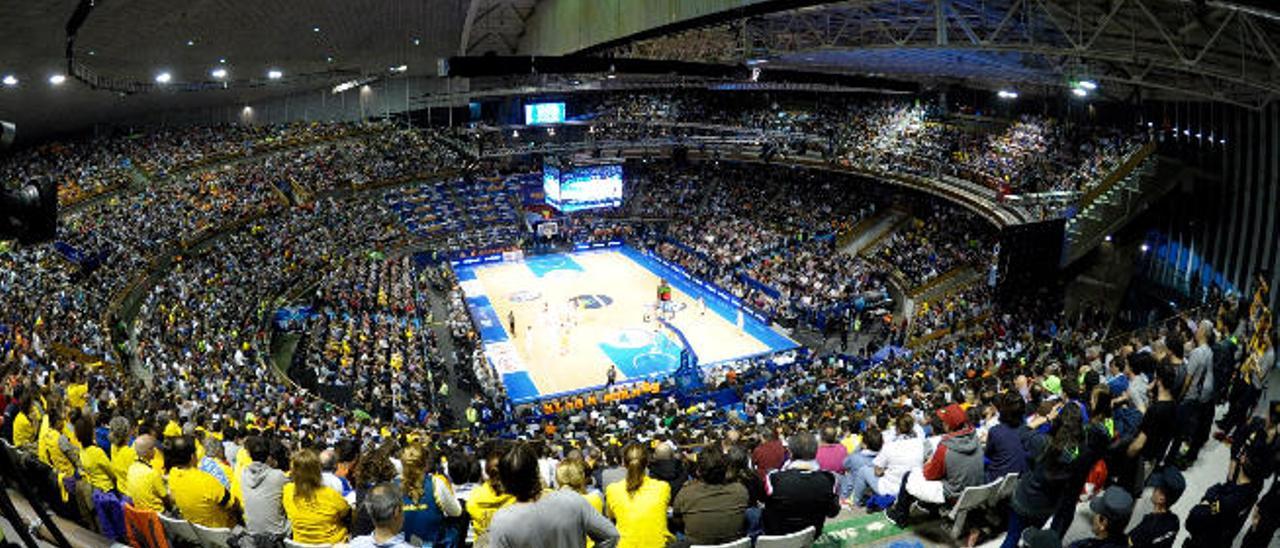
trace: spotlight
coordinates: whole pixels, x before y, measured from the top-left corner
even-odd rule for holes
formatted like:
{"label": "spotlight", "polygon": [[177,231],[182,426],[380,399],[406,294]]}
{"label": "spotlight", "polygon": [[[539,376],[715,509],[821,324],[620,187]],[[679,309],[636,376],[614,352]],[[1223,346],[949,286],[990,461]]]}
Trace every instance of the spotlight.
{"label": "spotlight", "polygon": [[1112,235],[1109,234],[1104,237],[1104,241],[1107,242],[1112,242]]}
{"label": "spotlight", "polygon": [[63,82],[67,82],[67,76],[60,74],[55,74],[49,77],[49,83],[57,86],[61,86]]}
{"label": "spotlight", "polygon": [[16,76],[11,74],[5,76],[2,81],[5,86],[10,87],[16,86],[19,82]]}
{"label": "spotlight", "polygon": [[1088,93],[1085,89],[1079,88],[1072,88],[1072,94],[1079,98],[1087,97]]}
{"label": "spotlight", "polygon": [[421,39],[416,37],[412,39],[413,45],[418,46],[421,44]]}
{"label": "spotlight", "polygon": [[159,84],[168,84],[172,79],[172,75],[168,72],[164,72],[159,74],[155,77],[155,82]]}
{"label": "spotlight", "polygon": [[1077,87],[1088,91],[1092,91],[1096,90],[1098,86],[1097,86],[1096,82],[1089,80],[1084,80],[1077,83]]}
{"label": "spotlight", "polygon": [[390,67],[388,71],[395,73],[402,73],[406,72],[408,68],[407,65],[402,64],[402,65]]}
{"label": "spotlight", "polygon": [[226,64],[226,62],[227,62],[225,58],[220,58],[219,61],[220,64]]}
{"label": "spotlight", "polygon": [[1000,90],[997,94],[999,98],[1003,99],[1010,100],[1018,98],[1019,94],[1014,91],[1004,90]]}
{"label": "spotlight", "polygon": [[1148,252],[1150,248],[1148,244],[1147,243],[1143,243],[1140,247],[1140,251],[1144,253]]}
{"label": "spotlight", "polygon": [[228,73],[226,69],[218,68],[211,71],[211,76],[216,79],[223,79],[227,77]]}
{"label": "spotlight", "polygon": [[273,69],[268,71],[267,76],[269,79],[276,80],[283,78],[283,72],[277,69]]}
{"label": "spotlight", "polygon": [[318,33],[320,32],[320,27],[317,26],[312,28],[313,32]]}
{"label": "spotlight", "polygon": [[195,44],[194,40],[188,40],[186,43],[187,46],[190,47],[194,46]]}

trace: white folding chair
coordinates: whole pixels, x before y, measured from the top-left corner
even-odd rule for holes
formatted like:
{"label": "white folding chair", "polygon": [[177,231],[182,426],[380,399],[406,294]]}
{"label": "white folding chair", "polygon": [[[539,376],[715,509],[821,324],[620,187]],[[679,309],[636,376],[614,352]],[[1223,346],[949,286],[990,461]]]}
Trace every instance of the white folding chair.
{"label": "white folding chair", "polygon": [[690,548],[750,548],[751,544],[751,540],[750,537],[746,537],[734,541],[722,544],[714,545],[691,545]]}
{"label": "white folding chair", "polygon": [[947,514],[947,518],[953,522],[951,532],[952,538],[959,539],[963,532],[968,513],[972,510],[984,507],[992,500],[1001,486],[1005,482],[1005,478],[999,478],[987,484],[965,488],[955,504]]}
{"label": "white folding chair", "polygon": [[159,514],[159,518],[162,524],[165,534],[169,539],[171,544],[178,544],[196,546],[200,546],[204,544],[194,528],[192,523],[186,520],[170,517],[163,514]]}
{"label": "white folding chair", "polygon": [[222,548],[227,546],[231,532],[231,528],[212,528],[193,523],[192,524],[201,540],[201,544],[209,548]]}
{"label": "white folding chair", "polygon": [[810,526],[800,531],[786,535],[781,535],[773,536],[765,535],[759,536],[756,540],[755,548],[807,548],[811,546],[817,534],[815,526]]}
{"label": "white folding chair", "polygon": [[993,503],[998,503],[1011,497],[1016,490],[1020,476],[1018,473],[1008,473],[1004,478],[996,494]]}

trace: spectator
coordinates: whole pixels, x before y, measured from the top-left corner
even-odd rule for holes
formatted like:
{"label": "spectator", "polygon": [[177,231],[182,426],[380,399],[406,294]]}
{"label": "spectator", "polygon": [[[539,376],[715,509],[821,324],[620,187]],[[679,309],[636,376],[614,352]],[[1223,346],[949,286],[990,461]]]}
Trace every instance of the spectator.
{"label": "spectator", "polygon": [[983,452],[973,427],[968,425],[966,414],[961,405],[953,403],[937,411],[936,414],[946,427],[947,432],[922,470],[911,470],[904,476],[894,505],[886,513],[886,518],[901,526],[907,523],[912,503],[916,500],[935,506],[956,500],[967,487],[980,485],[985,482]]}
{"label": "spectator", "polygon": [[1127,534],[1132,548],[1171,548],[1181,528],[1180,518],[1170,510],[1179,499],[1185,489],[1185,481],[1180,471],[1170,465],[1154,471],[1147,480],[1147,485],[1152,487],[1152,510]]}
{"label": "spectator", "polygon": [[649,451],[642,445],[633,443],[623,450],[623,461],[628,473],[625,480],[606,486],[606,510],[615,521],[621,537],[617,545],[621,548],[639,548],[666,545],[672,538],[667,526],[667,509],[671,500],[671,486],[666,482],[649,477],[646,472],[649,466]]}
{"label": "spectator", "polygon": [[909,413],[904,413],[896,419],[894,440],[886,443],[869,465],[856,472],[851,496],[858,498],[861,504],[862,496],[868,489],[877,495],[897,495],[903,479],[908,472],[921,469],[924,458],[924,441],[915,428],[915,422]]}
{"label": "spectator", "polygon": [[1178,428],[1177,439],[1171,449],[1178,453],[1174,456],[1176,464],[1185,469],[1195,462],[1201,448],[1209,436],[1213,414],[1213,395],[1214,391],[1212,337],[1213,339],[1213,323],[1205,319],[1200,323],[1195,335],[1196,347],[1187,355],[1185,363],[1186,371],[1182,387],[1178,415]]}
{"label": "spectator", "polygon": [[1171,367],[1163,365],[1157,368],[1155,378],[1155,399],[1150,402],[1139,426],[1137,433],[1127,447],[1126,456],[1133,461],[1120,474],[1122,485],[1134,486],[1138,480],[1138,471],[1147,463],[1153,466],[1160,466],[1169,451],[1169,447],[1176,431],[1177,407],[1174,391],[1176,380],[1176,371]]}
{"label": "spectator", "polygon": [[797,433],[789,438],[788,447],[792,457],[782,470],[773,471],[766,477],[763,521],[765,535],[783,535],[799,531],[811,526],[820,532],[827,517],[836,517],[840,510],[835,476],[829,472],[820,470],[816,461],[817,439],[811,433]]}
{"label": "spectator", "polygon": [[988,430],[984,454],[987,461],[985,475],[986,481],[990,482],[1011,473],[1022,474],[1028,470],[1027,453],[1022,444],[1020,430],[1024,427],[1026,412],[1026,402],[1015,392],[1008,392],[998,397],[999,423]]}
{"label": "spectator", "polygon": [[401,452],[402,473],[404,492],[403,533],[412,543],[426,545],[447,545],[458,540],[448,537],[453,531],[443,525],[447,517],[455,517],[461,514],[462,509],[454,494],[452,486],[447,478],[435,472],[439,460],[433,451],[414,444],[407,447]]}
{"label": "spectator", "polygon": [[684,531],[686,545],[715,545],[734,541],[744,536],[745,513],[749,500],[748,491],[742,484],[728,479],[728,464],[719,446],[713,444],[698,453],[696,464],[696,479],[686,485],[674,499],[672,506],[675,529]]}
{"label": "spectator", "polygon": [[653,452],[653,460],[649,466],[649,473],[650,477],[666,482],[670,487],[670,493],[673,499],[678,494],[687,478],[687,473],[683,463],[677,456],[673,446],[669,443],[659,443]]}
{"label": "spectator", "polygon": [[90,415],[85,414],[75,421],[75,434],[83,449],[79,453],[80,469],[81,476],[87,479],[94,489],[105,492],[115,491],[115,475],[109,459],[103,449],[94,443],[93,421]]}
{"label": "spectator", "polygon": [[370,534],[353,538],[348,546],[352,548],[412,548],[418,546],[405,541],[404,535],[401,531],[404,519],[399,489],[393,484],[384,483],[373,487],[362,503],[362,510],[369,515],[374,524],[374,531]]}
{"label": "spectator", "polygon": [[780,469],[787,459],[787,449],[780,440],[778,430],[774,427],[766,427],[761,429],[760,434],[763,442],[752,451],[751,457],[761,481],[763,483],[769,472]]}
{"label": "spectator", "polygon": [[138,458],[130,466],[127,473],[123,494],[133,500],[133,505],[140,509],[161,512],[165,511],[171,504],[166,486],[161,471],[152,469],[153,459],[156,455],[155,444],[155,438],[147,433],[136,437],[133,448]]}
{"label": "spectator", "polygon": [[240,511],[229,489],[211,475],[199,469],[196,454],[195,440],[189,435],[182,435],[170,440],[170,444],[165,456],[167,463],[170,467],[168,485],[175,505],[185,519],[199,525],[215,528],[228,528],[237,524]]}
{"label": "spectator", "polygon": [[619,531],[580,495],[570,490],[544,491],[538,467],[538,453],[526,443],[517,443],[509,449],[499,462],[498,473],[503,486],[515,499],[515,503],[497,511],[494,515],[488,531],[488,546],[496,548],[585,548],[588,537],[601,548],[610,548],[618,544]]}
{"label": "spectator", "polygon": [[282,491],[282,501],[285,512],[292,525],[294,541],[311,544],[332,544],[346,541],[348,534],[347,520],[350,516],[350,506],[338,492],[322,484],[319,456],[313,449],[301,449],[292,455],[290,463],[290,475],[292,482],[285,485]]}
{"label": "spectator", "polygon": [[277,468],[275,460],[270,453],[270,445],[267,439],[257,435],[252,435],[245,438],[243,446],[252,462],[243,468],[239,482],[242,492],[245,528],[252,534],[282,535],[289,531],[289,526],[282,500],[284,486],[289,482],[289,478]]}
{"label": "spectator", "polygon": [[1123,488],[1113,486],[1106,489],[1102,495],[1092,500],[1089,506],[1093,513],[1092,528],[1093,538],[1081,540],[1071,544],[1071,548],[1129,548],[1130,542],[1124,531],[1132,516],[1134,505],[1133,497]]}
{"label": "spectator", "polygon": [[110,457],[113,474],[117,483],[117,488],[123,492],[129,468],[137,459],[137,454],[133,447],[131,438],[132,426],[127,418],[120,416],[114,416],[110,422],[110,432],[109,436],[111,453]]}
{"label": "spectator", "polygon": [[[883,437],[879,429],[873,426],[867,428],[862,437],[860,447],[854,452],[849,454],[842,465],[847,471],[841,478],[841,486],[840,497],[842,501],[847,501],[853,494],[855,487],[855,474],[860,473],[863,468],[872,467],[875,458],[883,447]],[[865,485],[869,485],[874,482],[864,480]],[[857,493],[860,498],[862,493]]]}
{"label": "spectator", "polygon": [[489,545],[487,536],[490,523],[495,513],[502,508],[515,502],[515,497],[504,489],[499,476],[499,462],[504,453],[498,446],[492,446],[484,461],[485,481],[478,487],[472,491],[471,496],[467,501],[466,511],[471,515],[471,525],[476,535],[475,546],[485,546]]}
{"label": "spectator", "polygon": [[1013,495],[1009,523],[1009,531],[1001,548],[1014,548],[1023,531],[1043,523],[1053,516],[1062,497],[1074,497],[1074,493],[1068,493],[1066,489],[1076,467],[1076,460],[1084,441],[1082,411],[1078,405],[1058,403],[1046,417],[1037,416],[1028,425],[1034,432],[1046,420],[1052,421],[1051,433],[1047,437],[1037,432],[1030,436],[1030,456],[1033,463],[1028,473],[1023,475]]}
{"label": "spectator", "polygon": [[849,453],[844,445],[839,442],[839,433],[835,425],[828,423],[821,428],[821,441],[817,454],[817,460],[822,470],[830,472],[838,476],[845,472],[844,462]]}
{"label": "spectator", "polygon": [[585,462],[577,458],[569,458],[560,462],[556,470],[556,480],[561,489],[565,489],[576,493],[582,496],[592,508],[602,515],[604,510],[602,493],[594,489],[588,493],[586,471],[587,467]]}

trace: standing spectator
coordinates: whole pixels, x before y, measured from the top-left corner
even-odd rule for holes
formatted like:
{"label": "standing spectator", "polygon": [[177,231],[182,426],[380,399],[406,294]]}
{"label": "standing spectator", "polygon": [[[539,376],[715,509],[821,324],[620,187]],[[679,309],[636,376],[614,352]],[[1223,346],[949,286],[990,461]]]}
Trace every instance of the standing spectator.
{"label": "standing spectator", "polygon": [[771,535],[785,535],[813,526],[820,532],[827,517],[835,517],[840,511],[835,475],[820,470],[816,461],[817,439],[810,433],[797,433],[789,438],[788,444],[792,458],[782,470],[773,471],[765,479],[765,507],[763,515],[764,533]]}
{"label": "standing spectator", "polygon": [[1104,491],[1102,495],[1093,499],[1089,506],[1093,513],[1092,526],[1093,538],[1081,540],[1071,544],[1071,548],[1127,548],[1131,545],[1125,531],[1133,513],[1134,503],[1132,496],[1125,490],[1117,486],[1111,486]]}
{"label": "standing spectator", "polygon": [[1171,508],[1180,498],[1185,489],[1185,478],[1175,467],[1167,466],[1153,472],[1146,482],[1152,489],[1152,510],[1128,533],[1130,544],[1133,548],[1171,548],[1181,527],[1180,517],[1171,512]]}
{"label": "standing spectator", "polygon": [[401,455],[404,498],[403,533],[412,542],[425,545],[446,544],[451,540],[446,535],[452,531],[443,525],[446,518],[460,516],[462,509],[454,494],[452,486],[444,476],[435,473],[438,463],[435,452],[417,445],[410,445],[403,450]]}
{"label": "standing spectator", "polygon": [[1214,391],[1212,338],[1213,334],[1213,323],[1205,319],[1200,323],[1195,335],[1196,346],[1187,356],[1185,364],[1186,372],[1181,391],[1182,395],[1179,408],[1179,425],[1177,441],[1172,449],[1177,452],[1175,462],[1180,468],[1185,469],[1195,462],[1201,448],[1208,437],[1213,416],[1213,397]]}
{"label": "standing spectator", "polygon": [[251,534],[285,534],[289,528],[282,501],[284,486],[290,481],[283,472],[276,467],[275,459],[270,455],[270,445],[267,439],[255,434],[245,438],[243,445],[252,461],[241,473],[240,483],[244,512],[245,527]]}
{"label": "standing spectator", "polygon": [[728,464],[719,446],[713,444],[698,454],[696,465],[696,479],[686,485],[675,498],[672,505],[673,517],[677,530],[682,528],[685,533],[685,542],[690,545],[715,545],[730,542],[743,537],[744,533],[745,513],[749,499],[747,489],[740,483],[727,478]]}
{"label": "standing spectator", "polygon": [[621,536],[618,546],[622,548],[642,548],[654,546],[663,546],[673,538],[667,528],[666,511],[671,499],[671,488],[668,483],[649,477],[646,473],[649,463],[648,450],[642,445],[633,443],[624,449],[623,458],[627,473],[626,480],[606,486],[606,508],[617,524],[617,529]]}
{"label": "standing spectator", "polygon": [[1123,486],[1135,486],[1140,479],[1137,475],[1145,465],[1160,466],[1168,450],[1176,428],[1177,410],[1174,393],[1174,384],[1176,380],[1176,371],[1171,367],[1163,364],[1157,368],[1155,379],[1156,398],[1149,405],[1136,434],[1126,449],[1128,469],[1121,473],[1121,481]]}
{"label": "standing spectator", "polygon": [[369,515],[374,524],[374,531],[370,534],[353,538],[348,547],[353,548],[414,548],[415,545],[407,543],[401,530],[404,522],[400,493],[395,485],[384,483],[374,487],[364,499],[362,506],[363,511]]}
{"label": "standing spectator", "polygon": [[338,492],[322,484],[319,456],[313,449],[302,449],[292,455],[290,467],[291,483],[285,485],[282,492],[282,503],[293,529],[293,541],[312,544],[332,544],[346,541],[348,533],[347,522],[350,516],[350,506]]}
{"label": "standing spectator", "polygon": [[505,490],[499,478],[498,469],[499,462],[503,454],[500,448],[495,445],[490,450],[484,461],[485,481],[478,487],[472,491],[470,497],[467,501],[466,509],[471,518],[471,526],[475,533],[475,546],[488,546],[488,539],[487,535],[491,520],[498,510],[515,502],[515,498]]}
{"label": "standing spectator", "polygon": [[588,537],[602,548],[610,548],[618,544],[619,531],[579,494],[569,490],[544,491],[539,471],[537,452],[526,443],[517,443],[499,461],[498,472],[502,485],[515,499],[515,503],[497,511],[494,515],[488,531],[488,546],[495,548],[584,548]]}
{"label": "standing spectator", "polygon": [[1009,529],[1001,548],[1014,548],[1024,529],[1037,527],[1053,516],[1063,496],[1074,497],[1075,493],[1067,493],[1067,486],[1076,468],[1076,461],[1084,441],[1082,413],[1079,405],[1059,403],[1046,417],[1035,416],[1027,425],[1034,433],[1047,419],[1053,423],[1050,435],[1033,433],[1028,441],[1033,464],[1028,472],[1020,480],[1012,498]]}

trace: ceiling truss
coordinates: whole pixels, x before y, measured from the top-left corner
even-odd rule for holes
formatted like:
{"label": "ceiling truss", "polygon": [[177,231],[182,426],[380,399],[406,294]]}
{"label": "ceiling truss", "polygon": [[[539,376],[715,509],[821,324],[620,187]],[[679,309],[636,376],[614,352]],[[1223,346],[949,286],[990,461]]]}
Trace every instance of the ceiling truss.
{"label": "ceiling truss", "polygon": [[[1219,4],[1204,5],[1174,0],[863,0],[841,2],[721,22],[710,26],[617,46],[604,54],[627,57],[732,62],[772,58],[799,68],[805,67],[805,53],[884,50],[983,52],[1018,56],[1022,65],[1034,68],[1042,84],[1065,85],[1073,79],[1088,78],[1123,89],[1143,88],[1153,93],[1214,100],[1259,110],[1280,95],[1280,19],[1267,13]],[[858,72],[858,66],[809,66],[823,70]]]}

